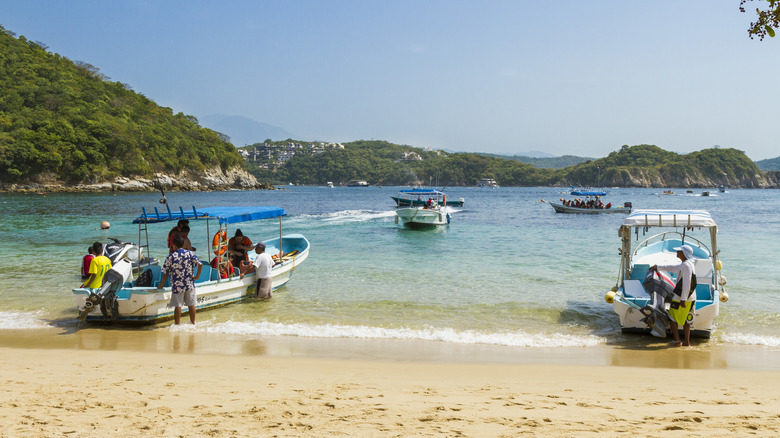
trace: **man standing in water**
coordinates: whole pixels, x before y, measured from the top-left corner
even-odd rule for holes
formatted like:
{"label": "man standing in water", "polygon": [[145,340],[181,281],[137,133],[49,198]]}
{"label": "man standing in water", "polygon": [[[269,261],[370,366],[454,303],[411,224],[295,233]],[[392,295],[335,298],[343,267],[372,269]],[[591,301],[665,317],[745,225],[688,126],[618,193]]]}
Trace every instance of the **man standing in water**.
{"label": "man standing in water", "polygon": [[[693,251],[689,245],[683,245],[680,247],[674,248],[677,252],[677,256],[680,261],[679,263],[664,265],[654,265],[649,269],[654,271],[659,270],[678,273],[678,279],[674,291],[674,297],[669,311],[671,322],[671,329],[674,339],[669,345],[677,346],[681,345],[690,346],[690,323],[687,315],[693,311],[695,303],[695,293],[691,290],[696,286],[691,284],[694,272]],[[683,325],[684,335],[684,342],[681,343],[678,331],[679,325]]]}
{"label": "man standing in water", "polygon": [[[272,295],[272,268],[274,263],[272,258],[269,254],[265,252],[266,245],[262,242],[259,242],[255,247],[255,251],[257,255],[250,270],[245,273],[250,273],[253,269],[257,274],[255,298],[271,299]],[[241,274],[242,279],[244,274]]]}
{"label": "man standing in water", "polygon": [[[163,275],[158,286],[158,290],[162,289],[169,275],[171,278],[171,288],[172,292],[169,306],[175,308],[174,312],[175,324],[180,324],[182,305],[187,305],[191,323],[195,325],[196,308],[197,298],[194,284],[194,280],[200,276],[202,269],[202,264],[197,256],[192,252],[183,248],[184,240],[181,235],[175,235],[172,240],[172,251],[166,259],[161,270]],[[197,272],[193,275],[194,265],[197,265]]]}

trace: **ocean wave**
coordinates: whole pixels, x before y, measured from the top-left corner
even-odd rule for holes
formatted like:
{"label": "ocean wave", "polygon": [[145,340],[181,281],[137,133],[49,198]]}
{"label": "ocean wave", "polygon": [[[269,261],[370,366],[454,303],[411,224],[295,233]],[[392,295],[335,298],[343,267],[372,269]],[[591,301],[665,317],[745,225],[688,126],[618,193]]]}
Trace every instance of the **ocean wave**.
{"label": "ocean wave", "polygon": [[457,330],[450,328],[431,328],[419,329],[370,327],[366,326],[288,324],[265,322],[254,323],[230,321],[222,323],[211,323],[207,322],[193,326],[189,325],[173,326],[172,330],[241,335],[287,336],[326,338],[377,339],[438,341],[459,344],[481,344],[520,347],[588,347],[606,343],[606,338],[589,335],[574,335],[559,333],[528,333],[523,331],[505,332],[482,332],[471,330]]}
{"label": "ocean wave", "polygon": [[25,329],[46,328],[50,326],[42,319],[44,315],[40,312],[29,312],[7,311],[0,311],[0,329]]}
{"label": "ocean wave", "polygon": [[737,333],[733,333],[731,334],[726,334],[722,335],[721,340],[724,342],[745,345],[756,345],[772,347],[780,347],[780,337],[776,336],[749,334]]}

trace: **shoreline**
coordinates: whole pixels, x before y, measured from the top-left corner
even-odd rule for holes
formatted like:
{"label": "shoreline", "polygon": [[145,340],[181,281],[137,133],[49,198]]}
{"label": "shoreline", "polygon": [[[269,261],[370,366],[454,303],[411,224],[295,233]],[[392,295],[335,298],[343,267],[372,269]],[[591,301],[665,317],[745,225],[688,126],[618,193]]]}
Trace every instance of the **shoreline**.
{"label": "shoreline", "polygon": [[328,359],[294,356],[189,354],[117,350],[29,349],[0,347],[0,372],[3,377],[0,401],[0,415],[6,427],[0,436],[106,436],[356,436],[531,436],[666,435],[718,436],[751,434],[776,435],[780,430],[780,372],[705,369],[654,370],[628,366],[438,363],[417,363],[356,359]]}
{"label": "shoreline", "polygon": [[658,339],[647,336],[630,336],[625,342],[573,347],[521,347],[481,344],[463,344],[439,341],[392,339],[328,338],[289,336],[267,336],[215,333],[194,330],[186,323],[178,327],[171,325],[142,329],[90,326],[80,328],[73,326],[0,330],[0,349],[43,350],[72,350],[78,352],[102,351],[165,354],[218,355],[228,357],[260,357],[284,359],[295,358],[344,361],[352,360],[417,364],[510,365],[574,365],[645,368],[651,369],[769,371],[780,371],[780,349],[765,346],[719,343],[715,341],[694,340],[693,347],[669,347],[666,339]]}

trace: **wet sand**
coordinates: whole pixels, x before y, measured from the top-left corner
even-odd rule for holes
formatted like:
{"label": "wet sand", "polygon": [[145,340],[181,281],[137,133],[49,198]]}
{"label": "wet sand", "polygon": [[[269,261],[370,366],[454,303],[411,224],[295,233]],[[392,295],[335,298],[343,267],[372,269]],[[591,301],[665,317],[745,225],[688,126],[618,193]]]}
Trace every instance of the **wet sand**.
{"label": "wet sand", "polygon": [[742,436],[747,435],[774,436],[780,433],[780,374],[775,353],[758,348],[729,350],[705,344],[689,349],[669,349],[658,343],[571,349],[515,349],[477,346],[461,347],[441,343],[367,342],[287,338],[256,339],[213,337],[208,334],[170,331],[87,330],[72,334],[30,330],[0,335],[0,404],[1,436],[404,436]]}

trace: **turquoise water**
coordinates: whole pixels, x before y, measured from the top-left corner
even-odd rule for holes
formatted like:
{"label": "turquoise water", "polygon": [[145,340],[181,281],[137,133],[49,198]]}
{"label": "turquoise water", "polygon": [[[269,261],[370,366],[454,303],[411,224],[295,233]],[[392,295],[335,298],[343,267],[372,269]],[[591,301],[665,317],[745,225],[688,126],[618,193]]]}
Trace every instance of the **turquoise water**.
{"label": "turquoise water", "polygon": [[[292,280],[268,302],[250,301],[198,314],[198,325],[180,330],[244,336],[290,336],[320,338],[436,340],[454,344],[481,344],[520,347],[586,346],[625,343],[630,338],[620,334],[617,316],[602,297],[616,282],[619,264],[617,229],[625,215],[559,215],[545,202],[565,196],[560,188],[447,188],[448,198],[465,198],[465,207],[453,209],[451,225],[430,230],[408,230],[394,223],[394,197],[399,187],[338,188],[290,187],[284,190],[167,194],[171,206],[275,205],[285,208],[284,232],[305,234],[313,246],[308,260],[296,270]],[[77,311],[70,290],[80,284],[79,266],[88,246],[95,240],[106,242],[108,236],[138,242],[138,228],[130,222],[142,209],[159,206],[159,193],[102,193],[98,194],[0,194],[0,224],[4,238],[0,240],[0,329],[75,328]],[[732,190],[707,197],[677,189],[674,196],[660,195],[661,189],[612,189],[606,199],[618,205],[630,200],[636,208],[703,209],[710,211],[720,227],[719,241],[730,300],[723,305],[711,343],[780,347],[780,248],[780,192],[775,190]],[[279,235],[277,220],[240,224],[242,231],[256,242]],[[163,258],[170,223],[149,226],[152,255]],[[211,241],[204,228],[193,222],[190,237],[200,256],[205,258]],[[99,229],[102,220],[111,222],[110,230]],[[168,323],[151,330],[172,330]]]}

